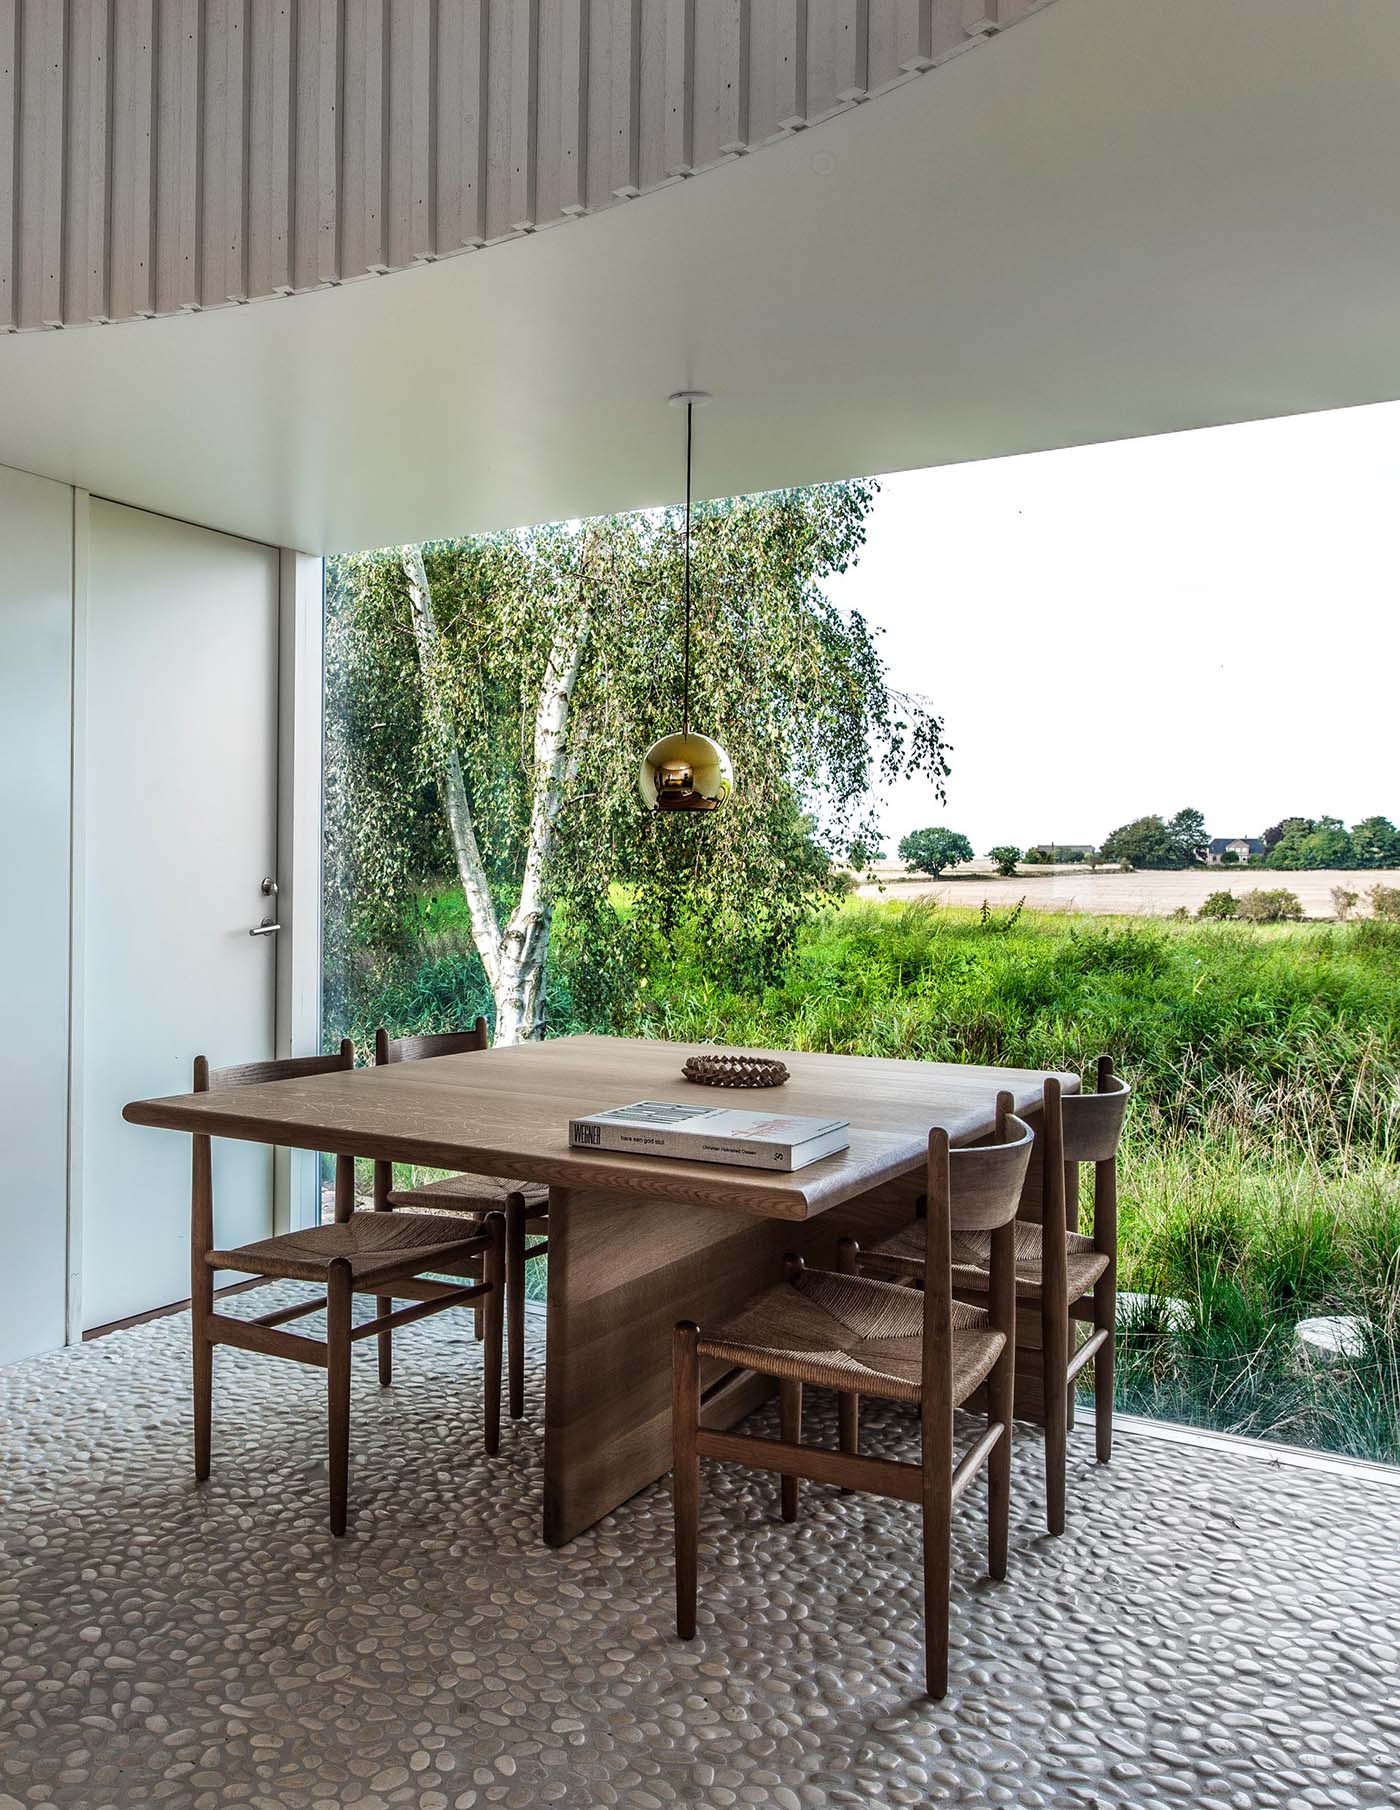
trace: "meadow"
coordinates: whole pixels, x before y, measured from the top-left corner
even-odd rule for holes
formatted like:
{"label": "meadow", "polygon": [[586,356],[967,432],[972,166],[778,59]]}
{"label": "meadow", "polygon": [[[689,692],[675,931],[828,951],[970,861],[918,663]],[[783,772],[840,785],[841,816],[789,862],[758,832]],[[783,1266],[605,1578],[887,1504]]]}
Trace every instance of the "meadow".
{"label": "meadow", "polygon": [[[1136,1086],[1122,1158],[1120,1287],[1138,1296],[1122,1325],[1117,1389],[1123,1410],[1400,1464],[1400,924],[1261,926],[1095,918],[1011,909],[953,910],[926,900],[848,902],[808,927],[779,985],[737,986],[709,972],[700,940],[683,938],[604,1019],[580,1005],[587,989],[570,973],[566,943],[550,993],[550,1030],[595,1029],[692,1041],[1082,1070],[1107,1050]],[[445,1024],[481,1008],[479,969],[437,901],[438,930],[408,965],[364,975],[351,1015],[357,1037],[380,1015],[404,1030]],[[1324,1364],[1300,1355],[1295,1325],[1313,1315],[1353,1315],[1361,1324],[1353,1355]]]}

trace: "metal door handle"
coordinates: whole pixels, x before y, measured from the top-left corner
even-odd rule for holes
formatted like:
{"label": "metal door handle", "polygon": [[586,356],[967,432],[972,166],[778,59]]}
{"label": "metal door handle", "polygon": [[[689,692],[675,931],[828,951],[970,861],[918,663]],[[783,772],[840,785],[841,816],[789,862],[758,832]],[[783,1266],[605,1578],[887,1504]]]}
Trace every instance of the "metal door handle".
{"label": "metal door handle", "polygon": [[264,918],[258,927],[250,929],[249,936],[256,937],[271,934],[280,930],[280,923]]}

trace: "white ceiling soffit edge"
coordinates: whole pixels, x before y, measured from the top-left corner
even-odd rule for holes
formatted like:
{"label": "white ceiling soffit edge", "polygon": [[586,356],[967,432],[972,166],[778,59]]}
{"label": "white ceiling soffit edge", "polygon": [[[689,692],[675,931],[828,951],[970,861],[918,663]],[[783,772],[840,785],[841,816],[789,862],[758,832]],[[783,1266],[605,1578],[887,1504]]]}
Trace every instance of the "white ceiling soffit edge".
{"label": "white ceiling soffit edge", "polygon": [[675,501],[681,468],[671,390],[704,387],[717,398],[696,424],[696,494],[716,495],[1392,399],[1400,384],[1400,6],[1372,0],[1058,0],[982,50],[763,152],[581,223],[464,258],[266,306],[0,342],[0,460],[134,503],[307,551],[341,550]]}
{"label": "white ceiling soffit edge", "polygon": [[305,291],[490,244],[607,208],[772,142],[978,46],[1046,0],[763,0],[752,10],[748,0],[450,0],[344,5],[341,0],[256,0],[256,4],[112,7],[107,0],[5,0],[0,6],[0,194],[14,197],[9,231],[0,221],[0,332],[167,315]]}

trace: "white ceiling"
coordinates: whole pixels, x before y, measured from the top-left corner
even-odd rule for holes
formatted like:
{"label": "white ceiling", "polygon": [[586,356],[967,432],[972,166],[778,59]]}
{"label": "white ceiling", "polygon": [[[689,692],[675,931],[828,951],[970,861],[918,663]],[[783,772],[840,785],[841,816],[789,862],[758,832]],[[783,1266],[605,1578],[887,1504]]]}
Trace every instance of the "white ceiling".
{"label": "white ceiling", "polygon": [[680,386],[713,390],[717,404],[697,418],[697,490],[714,495],[1395,398],[1400,388],[1400,5],[1374,0],[1061,0],[981,51],[758,154],[604,214],[458,259],[306,296],[173,319],[0,340],[0,460],[137,504],[310,552],[346,549],[673,501],[680,473],[679,421],[664,399]]}

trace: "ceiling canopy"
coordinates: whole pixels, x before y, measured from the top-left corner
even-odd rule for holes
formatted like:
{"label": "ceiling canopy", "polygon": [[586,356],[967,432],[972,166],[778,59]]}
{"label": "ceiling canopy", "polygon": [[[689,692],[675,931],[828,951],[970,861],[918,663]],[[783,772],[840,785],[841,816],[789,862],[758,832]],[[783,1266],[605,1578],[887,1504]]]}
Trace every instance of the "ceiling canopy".
{"label": "ceiling canopy", "polygon": [[696,453],[696,494],[712,495],[1382,400],[1400,396],[1400,11],[1386,0],[1056,0],[984,47],[746,157],[569,226],[373,280],[218,312],[0,340],[0,460],[162,511],[313,552],[376,545],[675,501],[679,492],[670,392],[695,387],[715,394]]}

